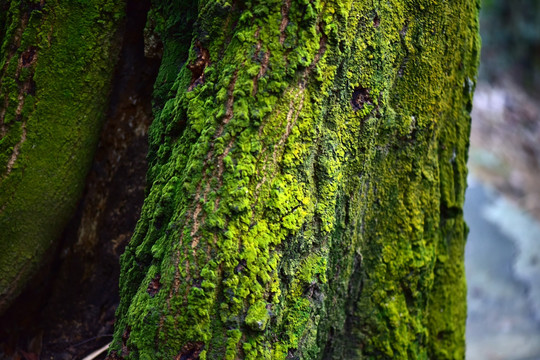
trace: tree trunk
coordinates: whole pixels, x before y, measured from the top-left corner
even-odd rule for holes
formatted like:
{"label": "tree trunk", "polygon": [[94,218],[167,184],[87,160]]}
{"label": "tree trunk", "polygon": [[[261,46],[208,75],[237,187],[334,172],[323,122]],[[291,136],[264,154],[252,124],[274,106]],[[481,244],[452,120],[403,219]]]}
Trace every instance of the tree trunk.
{"label": "tree trunk", "polygon": [[[151,127],[147,197],[134,235],[122,258],[121,297],[114,340],[109,358],[218,359],[349,359],[358,358],[463,359],[466,306],[463,253],[467,230],[462,217],[471,104],[479,49],[476,1],[435,2],[426,0],[377,2],[372,5],[358,1],[201,1],[155,1],[150,20],[163,42],[163,59],[155,90],[155,120]],[[148,39],[154,36],[149,25]]]}
{"label": "tree trunk", "polygon": [[0,314],[21,291],[29,278],[36,273],[45,258],[54,248],[68,220],[72,217],[94,154],[103,117],[108,101],[111,79],[120,45],[118,30],[125,6],[124,1],[99,0],[78,1],[56,0],[0,0],[0,251]]}
{"label": "tree trunk", "polygon": [[[109,51],[120,54],[111,82],[112,86],[109,97],[105,91],[101,100],[108,105],[91,169],[85,181],[83,195],[59,238],[52,239],[44,262],[36,273],[26,284],[24,290],[0,316],[0,359],[15,359],[33,356],[45,359],[80,359],[109,342],[113,331],[114,315],[118,302],[119,257],[132,234],[140,214],[146,182],[147,129],[152,120],[151,95],[160,61],[159,46],[149,47],[145,53],[144,32],[150,0],[128,0],[122,20],[114,24],[118,29],[118,34],[108,34],[119,38],[110,45],[122,47]],[[78,108],[91,106],[94,99],[75,95]],[[47,14],[57,11],[58,4],[49,1],[50,7],[43,6],[42,11]],[[5,26],[3,20],[9,9],[0,7],[0,27]],[[113,56],[105,65],[110,72],[115,65]],[[0,241],[11,241],[4,233],[0,232]],[[65,121],[76,122],[76,117]],[[43,57],[37,57],[38,66]],[[78,16],[76,12],[71,12],[71,16]],[[119,8],[119,14],[125,9]]]}

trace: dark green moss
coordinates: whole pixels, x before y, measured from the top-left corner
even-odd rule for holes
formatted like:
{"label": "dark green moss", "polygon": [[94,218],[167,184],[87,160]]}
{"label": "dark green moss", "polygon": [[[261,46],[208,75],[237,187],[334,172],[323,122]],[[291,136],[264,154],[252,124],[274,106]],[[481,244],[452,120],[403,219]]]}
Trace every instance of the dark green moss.
{"label": "dark green moss", "polygon": [[[72,215],[83,188],[85,177],[91,162],[108,97],[114,61],[119,47],[118,31],[124,10],[124,1],[101,0],[80,2],[57,0],[42,4],[38,1],[10,1],[9,10],[1,15],[6,19],[0,59],[0,118],[3,132],[0,147],[0,266],[1,311],[19,293],[28,278],[38,269],[45,253],[52,248],[67,221]],[[0,8],[5,9],[5,1]]]}

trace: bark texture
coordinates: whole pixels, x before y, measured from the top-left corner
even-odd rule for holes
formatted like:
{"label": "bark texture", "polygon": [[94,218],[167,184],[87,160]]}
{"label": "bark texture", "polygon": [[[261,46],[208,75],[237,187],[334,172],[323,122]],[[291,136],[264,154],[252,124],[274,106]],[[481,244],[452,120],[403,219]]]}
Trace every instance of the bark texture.
{"label": "bark texture", "polygon": [[21,291],[29,278],[36,273],[48,253],[52,252],[68,220],[72,217],[81,194],[97,143],[104,113],[107,108],[111,79],[121,42],[118,32],[125,5],[123,1],[100,0],[84,1],[48,0],[28,0],[14,1],[0,0],[0,259],[0,313],[4,310]]}
{"label": "bark texture", "polygon": [[122,259],[121,299],[110,359],[347,359],[362,358],[415,359],[463,359],[466,309],[463,252],[467,229],[462,217],[471,104],[479,49],[478,30],[478,1],[439,2],[424,0],[374,2],[301,0],[267,1],[155,1],[149,22],[163,41],[163,61],[155,89],[155,120],[150,129],[148,192],[135,233]]}

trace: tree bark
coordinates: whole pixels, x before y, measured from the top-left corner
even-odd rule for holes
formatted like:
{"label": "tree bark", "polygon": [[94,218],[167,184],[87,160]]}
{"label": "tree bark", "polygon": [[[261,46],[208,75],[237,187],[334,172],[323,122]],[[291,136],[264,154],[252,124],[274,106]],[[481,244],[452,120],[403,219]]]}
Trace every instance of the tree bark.
{"label": "tree bark", "polygon": [[174,1],[155,1],[151,16],[164,45],[162,65],[155,89],[155,120],[151,127],[147,197],[134,235],[122,258],[121,298],[110,359],[241,359],[347,359],[360,358],[463,359],[466,306],[463,253],[467,229],[462,217],[471,104],[479,49],[477,12],[478,1],[437,2],[424,0],[375,2],[267,1]]}
{"label": "tree bark", "polygon": [[0,165],[0,280],[0,314],[21,291],[29,278],[36,273],[45,258],[54,248],[67,222],[73,214],[81,194],[97,143],[99,132],[107,105],[112,76],[121,41],[118,30],[124,11],[125,1],[97,0],[79,2],[60,0],[25,0],[15,1],[0,0]]}
{"label": "tree bark", "polygon": [[[83,195],[60,237],[53,240],[44,263],[26,285],[23,291],[0,316],[0,359],[18,359],[35,355],[36,358],[81,359],[96,349],[110,342],[118,299],[119,258],[132,234],[140,214],[146,182],[147,164],[146,160],[148,127],[152,119],[151,96],[160,61],[158,43],[148,47],[145,55],[144,32],[150,0],[127,0],[124,17],[119,22],[119,41],[113,45],[122,47],[111,82],[112,86],[109,97],[103,101],[108,104],[91,168],[84,185]],[[42,11],[55,12],[55,5]],[[7,10],[0,7],[0,17],[5,15]],[[114,57],[105,66],[113,68]],[[82,96],[81,101],[95,101]],[[0,19],[0,27],[5,24]]]}

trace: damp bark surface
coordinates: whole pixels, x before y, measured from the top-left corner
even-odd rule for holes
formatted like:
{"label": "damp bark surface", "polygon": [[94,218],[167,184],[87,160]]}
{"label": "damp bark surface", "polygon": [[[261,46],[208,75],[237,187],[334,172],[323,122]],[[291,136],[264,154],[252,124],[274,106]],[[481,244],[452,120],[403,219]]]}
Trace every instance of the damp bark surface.
{"label": "damp bark surface", "polygon": [[463,252],[467,229],[462,217],[471,105],[479,51],[478,26],[478,1],[438,2],[418,0],[404,2],[314,1],[153,1],[150,19],[163,44],[163,57],[154,92],[154,121],[149,130],[148,187],[139,222],[122,258],[120,301],[109,359],[463,359],[466,309]]}

